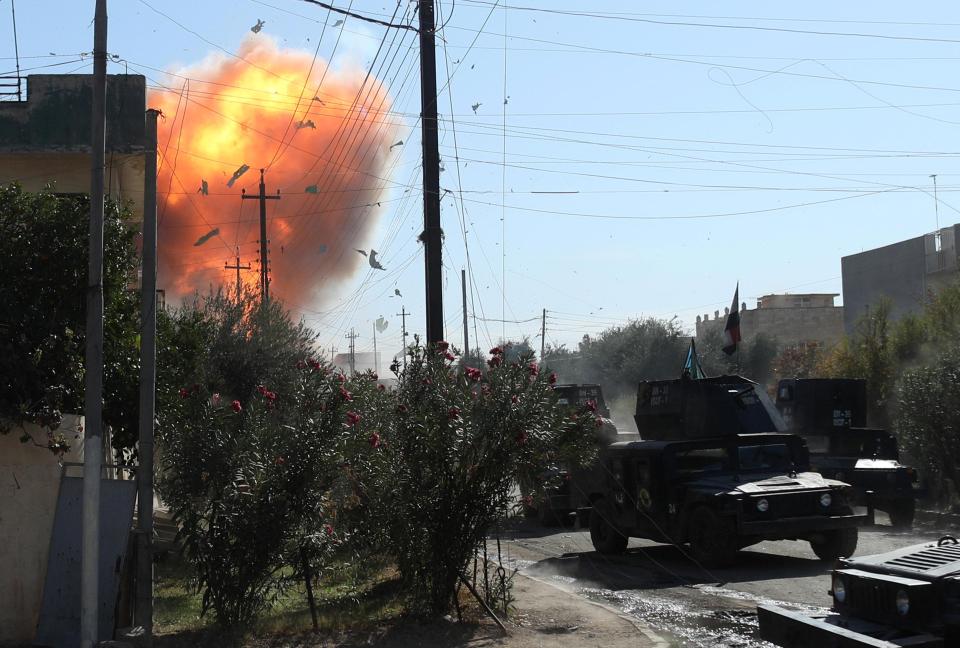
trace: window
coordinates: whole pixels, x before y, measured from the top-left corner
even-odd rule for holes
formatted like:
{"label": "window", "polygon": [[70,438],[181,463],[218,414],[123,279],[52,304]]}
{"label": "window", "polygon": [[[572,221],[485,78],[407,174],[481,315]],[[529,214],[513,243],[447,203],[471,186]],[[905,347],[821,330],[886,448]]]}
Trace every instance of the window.
{"label": "window", "polygon": [[764,470],[789,471],[794,467],[790,451],[786,444],[763,444],[765,445],[744,446],[738,447],[738,454],[739,466],[741,470]]}
{"label": "window", "polygon": [[675,452],[676,469],[679,474],[693,474],[711,472],[717,472],[729,469],[729,454],[726,448],[697,448]]}

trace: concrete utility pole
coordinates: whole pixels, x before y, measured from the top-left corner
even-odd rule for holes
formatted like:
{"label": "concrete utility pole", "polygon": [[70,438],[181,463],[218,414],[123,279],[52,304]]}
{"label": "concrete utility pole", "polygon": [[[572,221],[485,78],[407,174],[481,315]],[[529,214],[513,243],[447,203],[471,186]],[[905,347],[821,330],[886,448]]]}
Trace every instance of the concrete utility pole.
{"label": "concrete utility pole", "polygon": [[401,313],[396,315],[402,317],[402,342],[403,349],[402,351],[403,355],[404,369],[407,365],[406,354],[407,345],[406,338],[407,340],[406,323],[406,316],[411,314],[405,311],[405,307],[402,306]]}
{"label": "concrete utility pole", "polygon": [[145,169],[141,296],[140,396],[138,455],[138,514],[135,623],[144,629],[143,644],[148,648],[152,645],[153,579],[153,460],[156,375],[156,330],[157,222],[156,192],[157,186],[157,119],[159,111],[151,109],[146,111],[145,130]]}
{"label": "concrete utility pole", "polygon": [[89,225],[89,258],[86,303],[85,393],[84,404],[85,426],[83,480],[83,506],[81,576],[81,648],[93,648],[98,642],[100,501],[102,442],[103,317],[103,263],[104,207],[106,66],[107,52],[107,19],[106,0],[96,0],[94,24],[94,77],[92,98],[90,220]]}
{"label": "concrete utility pole", "polygon": [[377,340],[376,336],[377,332],[376,323],[375,321],[373,324],[373,337],[374,359],[374,373],[379,376],[379,366],[377,354]]}
{"label": "concrete utility pole", "polygon": [[250,270],[251,268],[250,264],[241,265],[240,260],[239,251],[238,249],[234,266],[225,262],[225,270],[236,270],[236,279],[237,297],[239,301],[242,290],[242,284],[240,270]]}
{"label": "concrete utility pole", "polygon": [[440,159],[438,140],[434,0],[419,0],[420,63],[421,73],[421,106],[423,161],[424,227],[423,238],[425,252],[426,304],[426,336],[428,344],[442,340],[444,327],[442,297],[442,282],[440,196],[439,176]]}
{"label": "concrete utility pole", "polygon": [[464,345],[463,354],[468,356],[470,350],[469,346],[468,323],[467,300],[465,269],[461,269],[462,300],[463,318],[463,333]]}
{"label": "concrete utility pole", "polygon": [[260,263],[262,303],[265,304],[269,303],[269,275],[268,244],[266,218],[266,200],[280,200],[279,189],[276,196],[267,196],[264,179],[264,169],[260,168],[259,194],[256,196],[249,196],[242,192],[242,199],[254,199],[259,200],[260,232]]}
{"label": "concrete utility pole", "polygon": [[345,335],[346,338],[349,339],[349,363],[351,375],[355,374],[355,340],[358,336],[355,332],[353,328],[351,328],[350,333]]}
{"label": "concrete utility pole", "polygon": [[544,308],[542,312],[541,342],[540,362],[542,363],[544,358],[545,352],[545,341],[546,319],[546,309]]}

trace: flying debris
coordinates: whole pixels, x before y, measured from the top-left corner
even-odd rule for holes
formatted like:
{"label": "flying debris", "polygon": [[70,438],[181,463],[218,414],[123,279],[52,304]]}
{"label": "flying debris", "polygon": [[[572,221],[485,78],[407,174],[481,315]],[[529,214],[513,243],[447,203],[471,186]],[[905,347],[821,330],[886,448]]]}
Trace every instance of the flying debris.
{"label": "flying debris", "polygon": [[385,320],[383,316],[381,316],[376,320],[375,324],[377,332],[382,333],[388,328],[389,321]]}
{"label": "flying debris", "polygon": [[385,270],[381,263],[377,260],[377,253],[375,250],[371,249],[369,256],[369,263],[372,268],[381,270]]}
{"label": "flying debris", "polygon": [[227,182],[227,187],[232,187],[237,180],[251,168],[247,165],[243,164],[234,172],[232,176]]}
{"label": "flying debris", "polygon": [[471,107],[473,111],[476,114],[479,107],[482,106],[482,102],[478,102],[473,104],[472,105]]}
{"label": "flying debris", "polygon": [[316,184],[308,186],[304,189],[305,193],[316,194],[318,193],[318,186]]}
{"label": "flying debris", "polygon": [[355,249],[355,251],[361,254],[365,257],[367,257],[367,252],[364,250],[359,249]]}
{"label": "flying debris", "polygon": [[309,120],[302,120],[297,122],[296,127],[298,129],[307,128],[316,129],[316,125],[312,120],[308,119]]}
{"label": "flying debris", "polygon": [[208,182],[205,180],[201,180],[201,186],[198,192],[205,196],[209,194],[209,189]]}
{"label": "flying debris", "polygon": [[334,23],[333,27],[337,27],[343,25],[344,21],[341,19],[339,20],[338,20]]}
{"label": "flying debris", "polygon": [[402,295],[399,289],[395,288],[394,292],[395,296],[400,297],[402,297]]}
{"label": "flying debris", "polygon": [[470,70],[474,69],[475,65],[476,64],[472,64],[470,69],[472,69]]}
{"label": "flying debris", "polygon": [[509,95],[504,99],[503,104],[503,105],[507,105],[510,97]]}
{"label": "flying debris", "polygon": [[318,249],[318,254],[323,254],[327,252],[328,248],[329,247],[325,244],[321,244]]}
{"label": "flying debris", "polygon": [[403,140],[398,140],[398,141],[391,145],[388,149],[392,151],[395,147],[404,145],[403,144]]}
{"label": "flying debris", "polygon": [[250,29],[251,32],[256,33],[260,33],[260,32],[265,24],[265,21],[258,19],[256,25],[252,26]]}
{"label": "flying debris", "polygon": [[219,235],[220,231],[219,228],[215,228],[198,238],[196,242],[192,245],[197,246],[201,246],[213,237]]}

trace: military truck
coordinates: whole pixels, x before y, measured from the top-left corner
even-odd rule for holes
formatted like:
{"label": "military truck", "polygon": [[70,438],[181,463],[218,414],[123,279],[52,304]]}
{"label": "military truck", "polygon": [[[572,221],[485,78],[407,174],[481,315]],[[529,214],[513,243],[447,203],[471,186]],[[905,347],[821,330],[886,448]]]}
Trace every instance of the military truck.
{"label": "military truck", "polygon": [[867,492],[871,493],[873,507],[888,513],[892,525],[896,527],[910,527],[914,520],[916,471],[900,463],[897,440],[886,430],[867,427],[867,404],[866,381],[855,379],[784,379],[778,383],[776,404],[789,431],[801,435],[807,442],[814,469],[829,477],[850,483],[854,490],[854,504],[866,504]]}
{"label": "military truck", "polygon": [[858,527],[872,522],[872,510],[860,515],[852,510],[850,486],[809,471],[809,456],[803,438],[783,432],[783,422],[769,398],[753,382],[739,376],[722,376],[713,378],[640,382],[635,418],[642,441],[617,443],[602,449],[591,480],[572,480],[571,487],[590,503],[589,520],[591,539],[596,550],[607,554],[625,551],[629,537],[639,537],[672,544],[689,544],[692,557],[705,566],[721,566],[733,562],[739,549],[766,540],[805,540],[823,561],[853,554],[858,541]]}
{"label": "military truck", "polygon": [[[540,476],[541,484],[525,505],[524,512],[528,517],[537,517],[541,524],[548,526],[560,525],[571,526],[574,522],[574,516],[577,510],[590,504],[583,501],[578,492],[571,489],[571,485],[574,475],[566,466],[555,465],[550,467]],[[617,440],[618,430],[610,418],[610,411],[605,401],[601,386],[597,384],[556,384],[553,388],[557,395],[559,405],[577,409],[588,406],[594,409],[597,415],[603,419],[603,425],[596,430],[597,444],[606,445]],[[577,481],[582,482],[591,478],[592,471],[574,470]]]}
{"label": "military truck", "polygon": [[805,648],[809,646],[829,646],[891,648],[906,646],[926,648],[960,646],[960,545],[954,536],[943,536],[937,541],[910,546],[881,554],[845,560],[832,572],[830,594],[833,599],[833,609],[830,614],[809,616],[771,605],[761,605],[758,609],[760,633],[763,639],[786,648]]}

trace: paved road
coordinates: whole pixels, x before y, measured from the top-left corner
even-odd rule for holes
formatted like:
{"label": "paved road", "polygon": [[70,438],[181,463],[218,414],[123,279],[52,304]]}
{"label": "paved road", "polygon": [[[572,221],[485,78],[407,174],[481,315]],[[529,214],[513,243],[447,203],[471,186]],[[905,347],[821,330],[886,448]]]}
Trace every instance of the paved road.
{"label": "paved road", "polygon": [[[556,581],[589,598],[605,602],[637,617],[659,632],[671,636],[677,646],[748,648],[770,645],[757,639],[755,610],[757,602],[776,602],[795,609],[821,610],[832,605],[827,593],[829,566],[818,560],[805,542],[791,541],[765,542],[743,550],[735,567],[707,571],[693,562],[681,548],[632,539],[626,555],[609,557],[594,553],[587,531],[545,528],[527,521],[500,536],[503,556],[528,573]],[[861,530],[857,555],[873,554],[938,538],[942,534],[930,527],[918,527],[911,531],[893,531],[882,512],[877,512],[877,526]]]}

